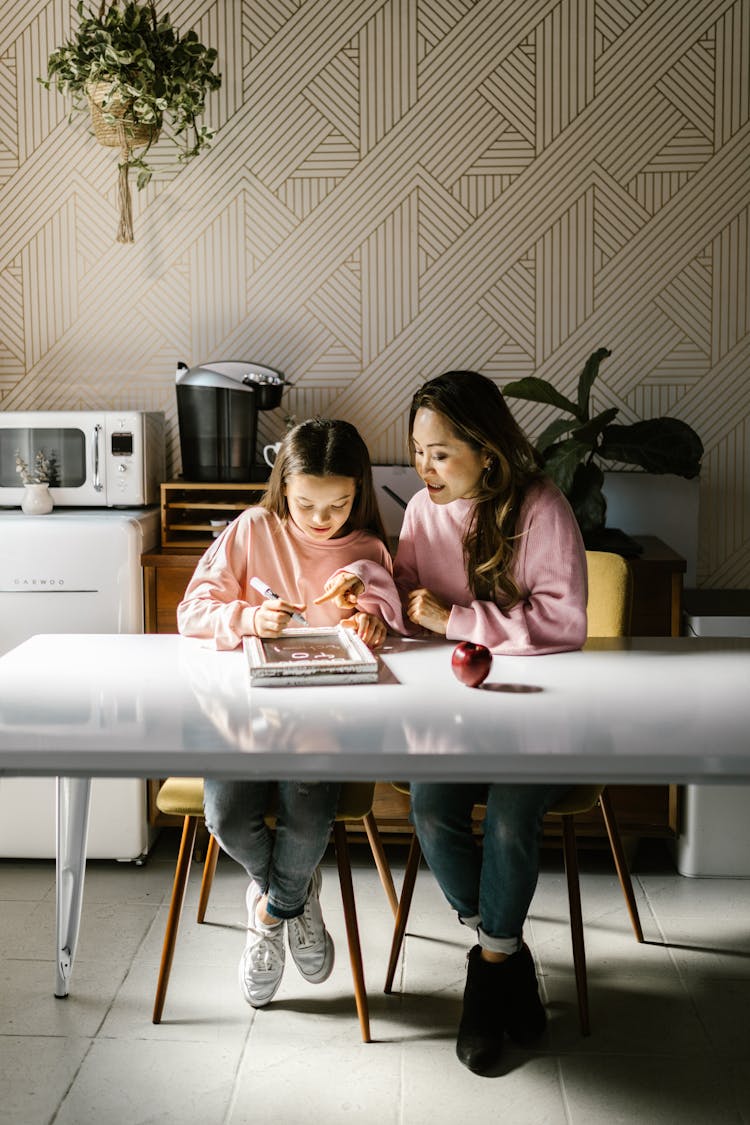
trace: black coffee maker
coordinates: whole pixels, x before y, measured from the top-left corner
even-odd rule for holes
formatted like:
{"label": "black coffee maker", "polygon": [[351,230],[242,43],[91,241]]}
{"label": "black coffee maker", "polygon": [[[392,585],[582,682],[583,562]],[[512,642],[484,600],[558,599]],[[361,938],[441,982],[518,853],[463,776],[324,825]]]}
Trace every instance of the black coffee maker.
{"label": "black coffee maker", "polygon": [[281,372],[263,365],[246,361],[227,360],[206,363],[192,369],[182,362],[177,364],[176,387],[180,442],[184,479],[197,482],[250,482],[267,476],[267,466],[262,469],[256,464],[257,411],[274,409],[280,405],[284,387],[290,385]]}

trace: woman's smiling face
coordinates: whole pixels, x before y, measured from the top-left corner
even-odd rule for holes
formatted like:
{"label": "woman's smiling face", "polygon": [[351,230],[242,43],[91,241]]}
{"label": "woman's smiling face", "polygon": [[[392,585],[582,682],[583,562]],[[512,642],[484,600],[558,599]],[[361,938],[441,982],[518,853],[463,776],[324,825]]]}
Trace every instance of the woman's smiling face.
{"label": "woman's smiling face", "polygon": [[348,520],[355,500],[357,483],[353,478],[333,476],[318,476],[296,473],[288,478],[285,488],[286,499],[290,516],[297,527],[312,539],[322,541],[338,537]]}
{"label": "woman's smiling face", "polygon": [[456,436],[448,420],[443,415],[421,406],[414,417],[411,439],[414,453],[415,468],[426,484],[431,500],[438,504],[446,504],[460,498],[471,498],[476,495],[480,479],[489,459],[487,451],[478,451]]}

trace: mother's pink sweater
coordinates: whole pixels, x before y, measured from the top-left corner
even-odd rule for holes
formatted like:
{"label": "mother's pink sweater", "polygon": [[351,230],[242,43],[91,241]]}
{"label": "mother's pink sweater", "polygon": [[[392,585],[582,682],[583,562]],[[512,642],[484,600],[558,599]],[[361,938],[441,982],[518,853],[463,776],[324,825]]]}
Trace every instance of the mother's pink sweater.
{"label": "mother's pink sweater", "polygon": [[[567,500],[552,482],[545,480],[531,486],[520,512],[517,547],[513,573],[521,591],[521,599],[510,611],[491,601],[477,600],[468,585],[461,544],[475,502],[461,499],[445,505],[434,504],[425,488],[414,496],[407,506],[394,565],[395,584],[402,600],[414,589],[425,588],[451,608],[446,637],[453,640],[469,640],[486,645],[496,653],[538,655],[580,648],[586,638],[587,574],[585,552],[579,528]],[[379,597],[381,613],[389,626],[401,632],[415,633],[415,626],[406,618],[389,577],[365,562],[349,568],[364,580],[368,597]]]}

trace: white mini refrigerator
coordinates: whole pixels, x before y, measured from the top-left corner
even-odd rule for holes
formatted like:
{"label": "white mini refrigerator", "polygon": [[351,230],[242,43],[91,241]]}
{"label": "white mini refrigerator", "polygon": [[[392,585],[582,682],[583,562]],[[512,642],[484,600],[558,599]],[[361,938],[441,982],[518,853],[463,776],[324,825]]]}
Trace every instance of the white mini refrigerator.
{"label": "white mini refrigerator", "polygon": [[[159,533],[159,509],[58,509],[44,516],[27,515],[16,509],[0,509],[0,655],[37,633],[142,633],[144,617],[141,554],[157,545]],[[143,860],[155,836],[148,822],[146,782],[141,779],[93,779],[87,855],[92,859]],[[55,779],[0,777],[0,858],[55,858]]]}

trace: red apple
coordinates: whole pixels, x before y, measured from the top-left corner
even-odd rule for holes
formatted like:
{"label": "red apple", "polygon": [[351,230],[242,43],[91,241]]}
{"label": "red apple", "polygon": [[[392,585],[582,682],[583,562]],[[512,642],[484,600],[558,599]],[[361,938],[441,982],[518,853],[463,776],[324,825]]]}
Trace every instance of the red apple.
{"label": "red apple", "polygon": [[472,687],[477,687],[486,679],[492,664],[492,655],[488,648],[483,645],[468,641],[463,641],[456,646],[453,652],[451,662],[453,673],[462,683]]}

